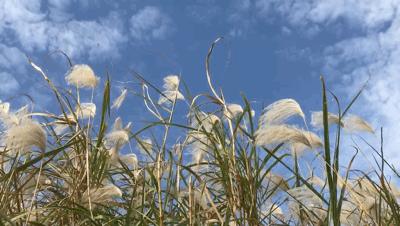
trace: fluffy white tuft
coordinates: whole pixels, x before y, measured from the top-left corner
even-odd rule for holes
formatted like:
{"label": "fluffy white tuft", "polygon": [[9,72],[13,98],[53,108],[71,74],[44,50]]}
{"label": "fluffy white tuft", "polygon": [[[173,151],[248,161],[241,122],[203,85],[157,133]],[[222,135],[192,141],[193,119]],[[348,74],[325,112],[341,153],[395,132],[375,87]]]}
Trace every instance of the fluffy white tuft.
{"label": "fluffy white tuft", "polygon": [[128,143],[129,141],[129,127],[122,128],[122,121],[120,117],[116,118],[114,123],[113,128],[105,137],[106,145],[109,146],[115,147],[118,151],[124,145]]}
{"label": "fluffy white tuft", "polygon": [[99,79],[95,74],[90,66],[89,66],[85,64],[78,64],[80,65],[75,65],[68,71],[66,76],[65,78],[68,84],[71,85],[81,88],[87,87],[89,88],[93,88],[97,86]]}
{"label": "fluffy white tuft", "polygon": [[[312,112],[311,119],[311,125],[315,128],[323,128],[323,112],[321,111],[317,111],[319,112]],[[339,116],[336,114],[335,114],[328,112],[328,125],[335,124],[339,124]],[[343,122],[341,122],[341,126],[343,126]]]}
{"label": "fluffy white tuft", "polygon": [[227,104],[226,107],[226,111],[224,111],[224,114],[226,118],[232,119],[237,117],[241,114],[243,113],[243,108],[238,104]]}
{"label": "fluffy white tuft", "polygon": [[178,76],[176,75],[168,75],[162,80],[164,81],[163,88],[166,90],[171,90],[169,91],[176,90],[177,90],[179,86],[180,80]]}
{"label": "fluffy white tuft", "polygon": [[[96,203],[102,204],[106,204],[113,201],[114,198],[118,198],[122,197],[122,192],[116,185],[112,184],[108,184],[103,187],[99,188],[94,188],[90,190],[90,196],[91,202]],[[86,190],[83,196],[83,202],[88,202],[89,198],[88,192]]]}
{"label": "fluffy white tuft", "polygon": [[164,95],[160,95],[158,102],[159,106],[164,104],[169,105],[176,100],[185,100],[184,96],[180,93],[179,88],[180,78],[176,75],[169,75],[164,78],[164,82],[163,86],[164,90],[162,93]]}
{"label": "fluffy white tuft", "polygon": [[305,117],[303,112],[300,106],[295,100],[291,99],[281,99],[271,104],[265,108],[264,109],[259,119],[259,127],[264,127],[268,125],[278,125],[284,122],[291,117],[297,115],[303,118]]}
{"label": "fluffy white tuft", "polygon": [[304,136],[308,139],[309,145],[299,142],[296,142],[291,144],[291,148],[292,154],[296,153],[298,156],[302,154],[306,149],[316,149],[323,146],[322,140],[321,140],[319,136],[312,132],[308,131],[303,131]]}
{"label": "fluffy white tuft", "polygon": [[344,123],[344,128],[346,131],[353,132],[365,132],[374,133],[372,126],[360,117],[355,115],[351,115],[347,116],[343,119]]}
{"label": "fluffy white tuft", "polygon": [[0,99],[0,114],[7,114],[9,113],[10,105],[8,102],[2,102]]}
{"label": "fluffy white tuft", "polygon": [[257,146],[277,145],[282,143],[286,143],[290,144],[297,143],[303,144],[309,147],[311,147],[310,141],[307,137],[306,131],[297,128],[292,126],[284,125],[272,125],[262,129],[258,129],[255,134],[256,138],[255,142]]}
{"label": "fluffy white tuft", "polygon": [[14,152],[20,152],[25,153],[30,150],[34,146],[40,148],[43,152],[46,148],[46,144],[47,140],[46,138],[46,134],[42,127],[37,123],[31,120],[24,120],[20,125],[14,126],[8,129],[5,134],[4,142],[8,149]]}
{"label": "fluffy white tuft", "polygon": [[171,101],[178,100],[183,100],[185,99],[183,95],[178,91],[177,90],[175,91],[164,91],[162,96],[161,94],[160,97],[158,101],[158,104],[161,105],[165,104],[167,105],[171,104]]}
{"label": "fluffy white tuft", "polygon": [[24,153],[28,152],[31,148],[35,146],[44,151],[46,148],[47,138],[46,133],[40,124],[36,122],[30,117],[28,115],[28,107],[24,106],[14,113],[4,113],[0,114],[0,118],[3,124],[4,132],[2,136],[2,142],[7,148],[12,153]]}

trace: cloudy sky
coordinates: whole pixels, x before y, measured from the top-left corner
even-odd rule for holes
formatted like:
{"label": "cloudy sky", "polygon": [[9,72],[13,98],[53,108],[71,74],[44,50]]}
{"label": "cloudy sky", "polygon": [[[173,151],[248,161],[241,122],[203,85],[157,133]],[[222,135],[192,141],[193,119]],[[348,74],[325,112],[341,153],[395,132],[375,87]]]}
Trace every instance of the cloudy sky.
{"label": "cloudy sky", "polygon": [[[399,0],[245,0],[230,1],[210,0],[187,1],[83,0],[0,0],[0,99],[17,101],[23,93],[32,96],[39,107],[51,106],[51,100],[43,80],[27,65],[27,55],[45,69],[51,78],[59,85],[65,85],[64,75],[69,67],[64,57],[53,52],[58,49],[63,50],[72,58],[73,63],[83,63],[92,65],[98,75],[104,80],[108,71],[115,84],[133,80],[132,70],[138,71],[151,81],[159,85],[166,74],[180,74],[194,93],[207,91],[204,69],[204,60],[210,43],[219,36],[225,37],[214,52],[212,67],[216,86],[222,88],[229,102],[239,102],[241,91],[252,101],[258,111],[262,106],[278,99],[290,97],[298,100],[306,113],[320,109],[321,101],[320,74],[324,75],[331,90],[339,96],[343,107],[369,78],[368,86],[352,111],[365,117],[377,128],[384,127],[386,153],[392,162],[399,162],[400,128],[400,18],[398,10]],[[128,105],[123,114],[131,110],[132,114],[140,114],[140,109]],[[378,144],[378,134],[370,142]]]}

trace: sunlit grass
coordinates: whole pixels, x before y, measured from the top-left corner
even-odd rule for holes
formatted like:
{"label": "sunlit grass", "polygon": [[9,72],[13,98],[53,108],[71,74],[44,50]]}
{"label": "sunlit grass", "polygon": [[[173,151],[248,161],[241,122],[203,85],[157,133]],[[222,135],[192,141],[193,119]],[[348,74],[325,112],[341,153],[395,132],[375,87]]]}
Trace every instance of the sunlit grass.
{"label": "sunlit grass", "polygon": [[[178,75],[165,76],[163,87],[158,88],[137,72],[132,76],[140,83],[140,87],[125,87],[115,100],[111,100],[111,85],[110,77],[103,81],[104,89],[99,91],[99,80],[88,65],[72,65],[65,78],[71,90],[58,88],[40,66],[29,60],[34,70],[43,78],[54,95],[55,112],[34,112],[30,105],[16,110],[12,103],[0,103],[0,118],[2,122],[0,185],[0,216],[2,225],[229,225],[400,225],[399,192],[396,186],[397,172],[385,159],[382,147],[371,147],[368,151],[374,155],[376,164],[374,172],[365,172],[353,168],[352,164],[361,150],[356,146],[351,150],[342,150],[341,139],[351,133],[374,133],[372,127],[360,117],[350,114],[351,107],[361,93],[362,88],[349,103],[343,107],[335,95],[327,91],[325,82],[322,76],[321,108],[312,114],[312,121],[309,126],[301,106],[294,99],[285,99],[274,102],[257,115],[249,101],[243,96],[242,103],[228,103],[222,92],[217,92],[213,85],[209,65],[214,47],[222,39],[217,39],[212,45],[206,57],[206,77],[211,93],[194,95]],[[123,105],[129,105],[126,96],[134,96],[142,101],[142,113],[149,122],[141,128],[133,128],[131,123],[124,122],[122,114],[114,120],[111,116]],[[101,103],[94,104],[93,91],[102,92]],[[341,159],[344,153],[353,155],[347,163]],[[328,106],[328,97],[333,97],[337,106]],[[82,89],[90,90],[91,96],[82,96]],[[388,170],[392,172],[391,178],[385,175]],[[328,112],[333,107],[339,112]],[[375,133],[382,136],[382,130]],[[82,102],[84,98],[91,101]]]}

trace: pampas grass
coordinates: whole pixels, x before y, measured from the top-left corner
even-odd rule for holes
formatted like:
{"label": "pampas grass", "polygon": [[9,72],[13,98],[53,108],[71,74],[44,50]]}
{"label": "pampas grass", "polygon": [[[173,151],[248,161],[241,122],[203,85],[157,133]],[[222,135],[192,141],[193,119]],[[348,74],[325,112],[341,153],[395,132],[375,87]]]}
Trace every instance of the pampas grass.
{"label": "pampas grass", "polygon": [[[311,125],[316,128],[323,128],[323,112],[321,111],[317,111],[319,112],[312,112],[311,119]],[[343,122],[339,122],[339,118],[339,116],[330,112],[328,112],[328,123],[329,125],[334,124],[338,124],[340,123],[341,126],[343,126]]]}
{"label": "pampas grass", "polygon": [[160,96],[158,102],[159,105],[164,105],[162,104],[170,105],[176,100],[183,100],[185,99],[183,95],[179,92],[179,86],[180,80],[178,76],[176,75],[169,75],[164,78],[164,82],[163,86],[164,90]]}
{"label": "pampas grass", "polygon": [[[346,131],[353,132],[366,132],[373,133],[374,131],[371,125],[363,119],[360,117],[356,115],[348,115],[346,116],[339,122],[339,116],[335,114],[328,112],[328,123],[329,125],[334,124],[340,124],[341,128],[342,126]],[[323,128],[323,118],[322,113],[323,112],[319,111],[317,112],[313,112],[312,114],[311,121],[311,125],[316,128]]]}
{"label": "pampas grass", "polygon": [[226,110],[224,112],[225,117],[229,118],[227,119],[232,119],[236,118],[241,114],[243,113],[243,107],[238,104],[227,104],[226,106]]}
{"label": "pampas grass", "polygon": [[365,132],[374,133],[374,131],[371,125],[360,117],[355,115],[347,115],[349,116],[345,117],[343,121],[344,125],[344,129],[350,132]]}
{"label": "pampas grass", "polygon": [[[90,193],[91,201],[97,204],[103,204],[101,205],[109,204],[117,198],[123,197],[122,196],[122,191],[116,186],[112,184],[106,184],[105,186],[97,188],[93,188]],[[86,203],[89,197],[88,193],[85,192],[83,195],[83,203]]]}
{"label": "pampas grass", "polygon": [[309,139],[308,138],[309,134],[305,131],[292,126],[284,125],[272,125],[265,129],[259,129],[255,134],[256,136],[255,141],[256,145],[261,146],[273,145],[273,144],[277,145],[281,143],[286,143],[293,144],[298,143],[303,144],[309,147],[312,147]]}
{"label": "pampas grass", "polygon": [[72,85],[79,88],[92,88],[96,87],[99,81],[99,79],[95,74],[91,67],[88,65],[82,64],[78,64],[80,65],[75,65],[71,67],[71,68],[67,73],[65,77],[67,84]]}
{"label": "pampas grass", "polygon": [[277,125],[281,124],[291,117],[298,115],[299,116],[304,119],[304,114],[300,106],[295,100],[291,99],[281,99],[269,105],[265,108],[264,109],[259,119],[259,126],[273,125]]}
{"label": "pampas grass", "polygon": [[18,125],[8,128],[5,133],[3,141],[5,146],[10,150],[14,152],[19,152],[24,153],[28,152],[33,146],[39,147],[38,148],[43,151],[46,149],[46,134],[42,127],[37,123],[33,121],[29,120],[25,120]]}
{"label": "pampas grass", "polygon": [[10,103],[6,102],[1,102],[1,99],[0,101],[0,114],[8,114],[10,107]]}
{"label": "pampas grass", "polygon": [[4,113],[0,115],[0,119],[4,126],[5,130],[2,136],[2,142],[5,147],[13,153],[19,153],[23,154],[29,151],[32,147],[36,146],[43,152],[46,148],[47,138],[46,133],[40,124],[34,121],[28,114],[28,109],[26,106],[13,113]]}
{"label": "pampas grass", "polygon": [[[348,114],[350,108],[362,91],[358,92],[345,108],[338,104],[338,113],[329,112],[325,83],[322,78],[322,111],[313,112],[310,130],[305,120],[307,116],[295,99],[282,99],[268,105],[257,118],[255,111],[259,106],[243,97],[243,101],[232,104],[222,91],[216,92],[212,83],[209,62],[213,49],[221,39],[217,39],[212,45],[206,58],[206,77],[211,93],[191,94],[190,88],[185,86],[184,93],[180,91],[181,78],[176,75],[165,76],[161,90],[144,76],[138,75],[140,86],[126,87],[113,102],[110,98],[113,94],[112,81],[106,79],[100,96],[99,80],[88,65],[74,65],[66,75],[67,83],[75,87],[77,92],[67,92],[52,83],[52,79],[36,64],[29,62],[48,85],[54,95],[52,110],[37,111],[31,104],[14,111],[7,102],[0,102],[1,135],[0,182],[0,224],[11,225],[244,225],[400,225],[399,190],[397,186],[399,177],[396,167],[388,163],[383,148],[369,144],[368,150],[354,141],[354,146],[343,145],[343,137],[353,135],[340,131],[359,132],[373,132],[373,127],[360,117]],[[353,166],[358,154],[365,151],[375,158],[376,166],[370,166],[367,172]],[[139,98],[142,104],[135,102],[134,107],[142,110],[139,115],[124,114],[123,119],[134,123],[123,124],[117,109],[123,104],[131,105],[132,98]],[[130,89],[144,91],[128,99]],[[81,88],[91,88],[91,96],[86,92],[79,93]],[[159,95],[158,104],[153,95]],[[303,121],[289,120],[295,117]],[[81,98],[90,101],[81,103]],[[349,158],[342,158],[342,152]],[[324,129],[315,133],[314,129]]]}

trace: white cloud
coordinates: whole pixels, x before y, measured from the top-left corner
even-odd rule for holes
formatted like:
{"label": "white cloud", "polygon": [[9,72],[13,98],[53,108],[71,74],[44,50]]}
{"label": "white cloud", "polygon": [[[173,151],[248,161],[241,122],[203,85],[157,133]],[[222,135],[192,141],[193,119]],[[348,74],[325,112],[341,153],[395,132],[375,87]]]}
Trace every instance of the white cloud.
{"label": "white cloud", "polygon": [[49,18],[53,21],[61,22],[63,21],[67,21],[67,20],[72,18],[71,12],[70,14],[68,11],[68,9],[70,9],[72,1],[73,0],[48,0],[49,14]]}
{"label": "white cloud", "polygon": [[171,19],[158,8],[151,6],[147,6],[140,10],[130,18],[130,28],[131,36],[135,39],[139,41],[148,41],[154,39],[165,39],[172,31],[172,23]]}
{"label": "white cloud", "polygon": [[75,63],[82,59],[96,61],[118,57],[121,46],[125,44],[127,39],[125,35],[126,30],[121,17],[115,12],[111,12],[107,15],[93,20],[85,19],[85,20],[74,18],[72,7],[78,7],[82,3],[74,0],[50,0],[46,1],[40,0],[0,1],[0,40],[2,40],[2,44],[0,44],[0,95],[7,97],[21,91],[25,92],[34,97],[42,106],[49,102],[45,91],[36,87],[41,87],[40,78],[34,72],[27,70],[28,66],[27,60],[25,54],[33,58],[38,54],[49,53],[56,49],[60,49],[67,53],[73,59]]}
{"label": "white cloud", "polygon": [[7,96],[11,95],[13,92],[17,91],[20,87],[20,86],[17,80],[11,74],[4,72],[0,72],[0,95]]}
{"label": "white cloud", "polygon": [[392,20],[396,12],[396,8],[399,3],[398,0],[324,0],[297,0],[291,1],[269,0],[257,0],[255,4],[261,16],[267,17],[274,13],[278,12],[290,23],[294,25],[301,25],[305,27],[312,25],[325,26],[330,23],[336,22],[339,19],[343,19],[350,24],[365,29],[379,29],[387,22]]}
{"label": "white cloud", "polygon": [[18,48],[14,47],[7,46],[2,44],[0,44],[0,69],[12,71],[19,73],[22,73],[26,71],[26,67],[25,66],[27,61],[25,56],[24,55]]}
{"label": "white cloud", "polygon": [[62,8],[69,6],[69,1],[51,1],[47,9],[43,9],[43,2],[40,0],[32,0],[28,1],[4,1],[0,3],[0,18],[2,18],[0,25],[0,31],[5,30],[1,36],[14,36],[25,50],[29,52],[40,51],[50,51],[56,49],[61,49],[73,57],[88,57],[93,60],[99,58],[110,58],[118,56],[118,52],[119,48],[126,40],[121,20],[116,13],[111,13],[106,17],[96,20],[64,20],[70,16]]}
{"label": "white cloud", "polygon": [[[43,92],[32,87],[38,86],[36,77],[29,73],[25,54],[31,57],[49,53],[55,50],[59,49],[67,53],[76,64],[82,60],[87,61],[102,61],[119,57],[121,47],[126,46],[129,38],[135,41],[149,41],[155,39],[163,39],[171,32],[172,22],[170,18],[158,8],[149,6],[138,10],[131,18],[127,17],[121,3],[103,2],[101,7],[108,8],[105,15],[103,10],[98,10],[100,1],[95,0],[0,0],[0,90],[0,94],[5,95],[15,91],[19,88],[26,88],[27,83],[32,88],[25,90],[40,98],[41,103],[45,100]],[[94,15],[91,10],[101,15]]]}

